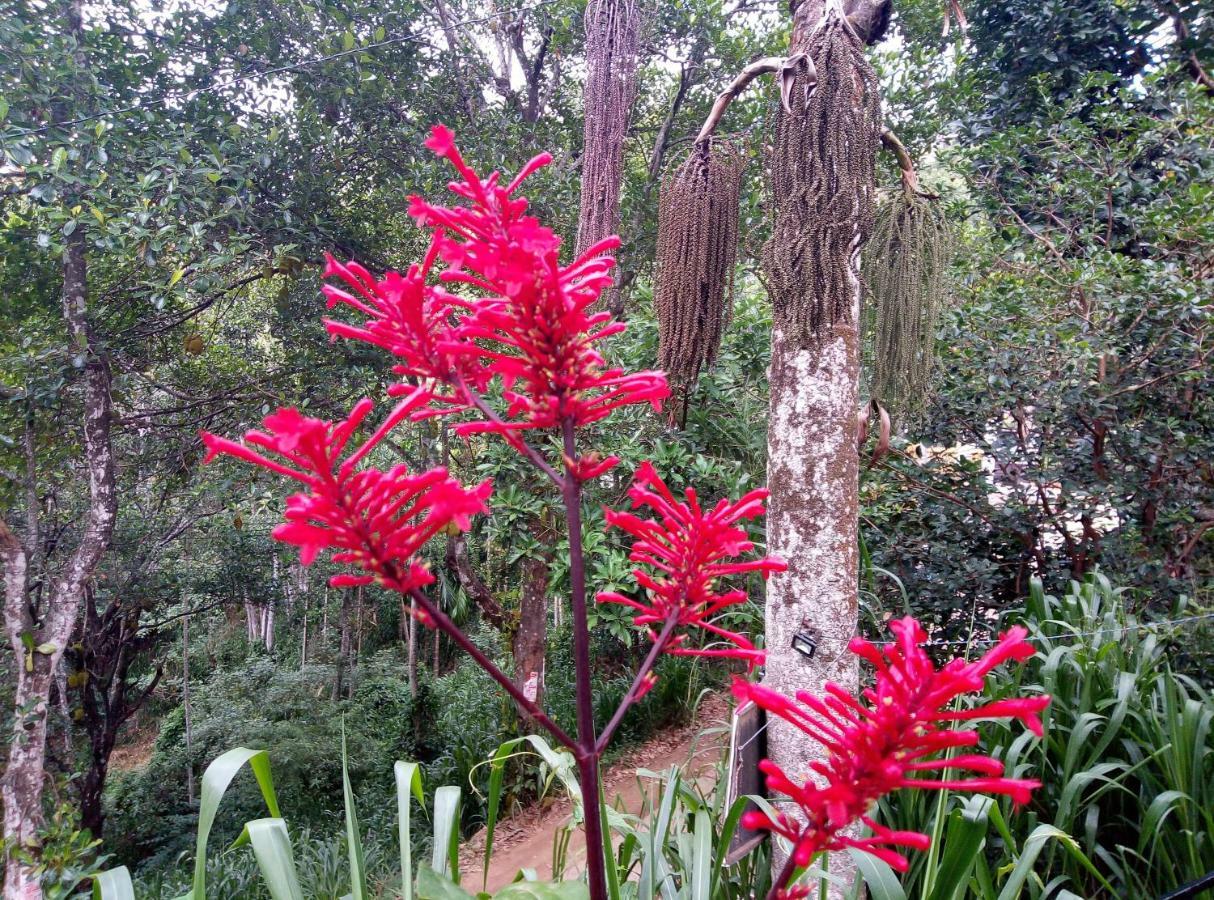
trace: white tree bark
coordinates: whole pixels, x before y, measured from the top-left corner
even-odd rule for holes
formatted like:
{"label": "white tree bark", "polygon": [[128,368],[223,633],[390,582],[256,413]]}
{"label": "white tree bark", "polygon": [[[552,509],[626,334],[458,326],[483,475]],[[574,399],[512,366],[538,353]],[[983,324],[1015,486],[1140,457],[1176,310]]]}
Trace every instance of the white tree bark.
{"label": "white tree bark", "polygon": [[[768,486],[771,492],[767,522],[767,551],[788,561],[789,569],[768,581],[765,617],[767,657],[764,684],[790,697],[803,690],[819,695],[827,681],[853,692],[858,685],[858,665],[846,647],[856,628],[858,609],[858,462],[854,436],[857,413],[858,340],[854,325],[841,324],[819,349],[802,349],[777,326],[773,329],[768,447]],[[794,779],[809,777],[811,763],[826,756],[821,747],[791,725],[770,716],[768,731],[768,757]],[[807,658],[792,648],[793,637],[802,629],[808,629],[817,641],[813,658]],[[828,870],[850,881],[855,872],[848,857],[831,858]]]}

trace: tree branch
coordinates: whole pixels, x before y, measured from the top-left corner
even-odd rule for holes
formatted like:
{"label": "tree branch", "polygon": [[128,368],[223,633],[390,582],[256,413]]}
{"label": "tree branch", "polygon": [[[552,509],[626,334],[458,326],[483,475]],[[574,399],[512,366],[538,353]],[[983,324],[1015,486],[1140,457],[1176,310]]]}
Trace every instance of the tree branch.
{"label": "tree branch", "polygon": [[697,136],[696,143],[703,143],[711,138],[731,102],[738,97],[753,80],[761,75],[779,72],[785,69],[789,60],[772,56],[756,60],[745,67],[716,99],[707,118]]}

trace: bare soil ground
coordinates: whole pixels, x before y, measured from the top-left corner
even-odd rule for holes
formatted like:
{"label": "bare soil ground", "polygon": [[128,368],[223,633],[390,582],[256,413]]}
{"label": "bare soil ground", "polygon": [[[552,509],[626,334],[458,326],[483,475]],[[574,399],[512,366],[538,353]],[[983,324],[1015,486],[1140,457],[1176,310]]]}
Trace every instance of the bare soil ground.
{"label": "bare soil ground", "polygon": [[[637,816],[653,803],[660,786],[660,780],[638,776],[639,769],[664,775],[675,764],[682,769],[684,778],[696,780],[704,791],[711,787],[716,767],[728,745],[730,705],[727,695],[712,695],[702,703],[690,725],[663,733],[631,751],[604,774],[604,791],[613,807]],[[512,882],[520,868],[534,869],[541,880],[552,879],[553,838],[570,819],[570,803],[565,797],[555,802],[540,803],[498,823],[486,889],[493,892]],[[461,882],[470,890],[480,890],[482,884],[485,835],[483,829],[466,843],[461,852]],[[580,831],[574,835],[568,854],[566,877],[582,870],[586,854]]]}

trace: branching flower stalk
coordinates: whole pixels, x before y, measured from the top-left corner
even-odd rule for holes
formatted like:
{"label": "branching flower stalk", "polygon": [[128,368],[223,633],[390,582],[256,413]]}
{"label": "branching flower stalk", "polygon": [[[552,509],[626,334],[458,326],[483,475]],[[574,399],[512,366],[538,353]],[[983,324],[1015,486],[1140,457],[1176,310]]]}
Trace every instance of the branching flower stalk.
{"label": "branching flower stalk", "polygon": [[[599,593],[597,602],[624,604],[652,644],[627,694],[602,731],[596,735],[582,520],[583,486],[617,465],[620,459],[578,447],[579,430],[623,406],[648,403],[658,409],[670,391],[661,372],[628,373],[608,367],[595,345],[625,327],[591,308],[611,282],[608,252],[620,243],[613,237],[596,244],[567,266],[559,262],[560,239],[531,216],[517,188],[549,159],[540,155],[504,186],[499,172],[483,179],[464,162],[448,129],[436,127],[426,145],[453,165],[460,177],[450,188],[467,203],[445,208],[411,197],[411,215],[431,232],[431,245],[422,263],[378,279],[360,265],[329,260],[325,274],[341,281],[323,286],[330,307],[350,307],[367,318],[363,325],[327,319],[331,335],[371,343],[391,353],[402,381],[387,392],[401,399],[361,444],[352,441],[372,415],[373,402],[361,399],[346,419],[330,422],[281,408],[238,442],[203,432],[208,462],[221,454],[242,460],[299,483],[273,536],[299,548],[302,563],[311,564],[323,550],[352,569],[329,579],[334,587],[380,586],[399,595],[403,612],[445,633],[497,682],[525,714],[574,755],[584,800],[588,887],[592,900],[605,900],[611,839],[602,833],[599,761],[628,710],[652,688],[661,654],[726,656],[757,666],[764,656],[750,639],[721,627],[717,616],[747,597],[727,579],[783,571],[782,560],[752,557],[753,546],[740,522],[763,515],[766,490],[702,507],[693,489],[677,498],[647,461],[639,467],[630,494],[635,510],[650,509],[654,517],[608,509],[607,523],[631,535],[636,594]],[[488,512],[491,481],[465,488],[442,467],[414,474],[402,464],[379,470],[370,460],[394,428],[434,416],[457,416],[457,435],[497,435],[547,476],[561,492],[569,536],[577,727],[571,736],[469,639],[423,590],[436,579],[420,555],[425,544],[438,534],[469,530],[473,516]],[[802,698],[823,720],[806,731],[842,749],[847,731],[868,728],[898,754],[909,749],[908,771],[934,767],[919,756],[968,739],[925,738],[911,719],[890,720],[879,703],[872,713],[832,695],[824,707]],[[751,823],[797,839],[798,847],[830,847],[845,816],[865,815],[874,790],[846,780],[871,776],[861,763],[878,758],[870,753],[854,766],[840,764],[831,771],[852,801],[829,801],[812,837],[797,833],[782,819]],[[927,671],[886,650],[877,684],[897,669],[913,695],[898,711],[952,699],[945,686],[980,686],[983,667],[941,669],[938,689],[925,689]],[[754,684],[734,689],[777,714],[792,714],[791,700],[781,703]],[[525,438],[533,430],[560,436],[560,459],[552,459]],[[812,792],[767,769],[774,786],[811,805]],[[961,756],[949,764],[994,775],[996,762]],[[991,777],[981,789],[999,791],[1012,783]],[[987,715],[1010,715],[1011,709],[987,709]]]}

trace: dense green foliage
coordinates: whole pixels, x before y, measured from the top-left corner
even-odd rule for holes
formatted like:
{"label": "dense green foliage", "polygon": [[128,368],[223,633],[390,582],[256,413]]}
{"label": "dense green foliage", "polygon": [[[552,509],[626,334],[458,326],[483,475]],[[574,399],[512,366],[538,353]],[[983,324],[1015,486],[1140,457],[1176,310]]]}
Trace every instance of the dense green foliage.
{"label": "dense green foliage", "polygon": [[[999,885],[998,875],[1029,847],[1031,834],[1046,825],[1065,837],[1045,841],[1026,885],[1026,897],[1058,896],[1061,889],[1081,897],[1157,897],[1214,868],[1213,821],[1214,798],[1214,709],[1208,689],[1172,669],[1167,658],[1191,637],[1185,629],[1151,625],[1150,620],[1128,606],[1126,593],[1098,574],[1057,597],[1044,594],[1039,583],[1034,583],[1023,614],[1011,616],[1027,625],[1040,651],[1015,677],[990,682],[982,702],[1021,694],[1028,689],[1052,695],[1043,742],[1029,741],[1004,729],[985,731],[979,752],[994,752],[1013,769],[1040,778],[1043,784],[1027,808],[1016,810],[1006,803],[995,813],[969,896],[994,896],[981,882]],[[930,831],[935,819],[961,803],[904,794],[881,810],[888,825]],[[927,896],[920,890],[932,865],[924,856],[901,881],[907,896]],[[941,852],[950,852],[947,838]]]}

